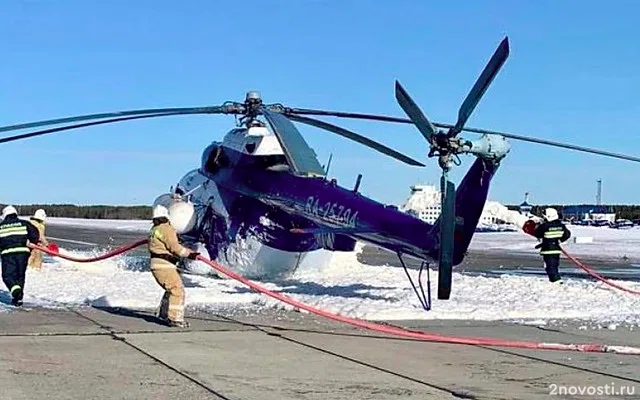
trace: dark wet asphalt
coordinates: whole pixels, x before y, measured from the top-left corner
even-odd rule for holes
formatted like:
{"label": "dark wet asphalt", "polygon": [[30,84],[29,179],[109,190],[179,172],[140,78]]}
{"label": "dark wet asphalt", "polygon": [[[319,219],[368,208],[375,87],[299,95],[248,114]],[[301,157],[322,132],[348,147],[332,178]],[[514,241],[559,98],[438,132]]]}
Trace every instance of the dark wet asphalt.
{"label": "dark wet asphalt", "polygon": [[[108,248],[116,248],[139,240],[145,238],[147,232],[131,232],[125,231],[66,226],[52,225],[46,226],[46,235],[50,241],[56,242],[59,246],[71,250],[104,250]],[[130,255],[147,255],[146,249],[143,246],[128,253]]]}
{"label": "dark wet asphalt", "polygon": [[[66,249],[89,250],[102,250],[108,248],[114,248],[140,240],[146,236],[146,232],[133,232],[104,229],[48,225],[46,233],[48,237]],[[470,252],[462,263],[455,267],[455,271],[473,274],[496,275],[507,273],[514,274],[543,275],[542,258],[536,255],[503,253],[495,252],[485,253],[477,252]],[[604,276],[610,278],[621,278],[633,280],[640,280],[640,267],[627,262],[613,260],[607,261],[582,258],[583,262],[600,272]],[[387,264],[394,267],[402,267],[396,255],[370,246],[365,246],[363,253],[358,256],[359,261],[365,264],[376,265]],[[560,271],[565,277],[586,277],[585,273],[577,269],[575,265],[566,259],[561,259]],[[421,262],[406,256],[405,261],[408,268],[413,269],[419,268]],[[143,246],[127,254],[134,256],[147,256],[146,248]]]}

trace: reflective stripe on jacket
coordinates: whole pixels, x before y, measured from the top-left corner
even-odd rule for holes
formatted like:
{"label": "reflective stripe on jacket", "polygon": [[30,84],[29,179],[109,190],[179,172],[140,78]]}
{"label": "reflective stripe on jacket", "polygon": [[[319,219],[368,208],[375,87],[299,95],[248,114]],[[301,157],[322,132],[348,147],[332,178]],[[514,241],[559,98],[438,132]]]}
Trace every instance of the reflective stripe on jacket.
{"label": "reflective stripe on jacket", "polygon": [[150,254],[152,263],[152,267],[171,266],[175,266],[179,259],[186,257],[191,253],[191,250],[185,247],[180,244],[175,230],[170,224],[167,219],[161,219],[158,222],[154,221],[154,225],[150,231],[148,243],[148,250]]}
{"label": "reflective stripe on jacket", "polygon": [[31,249],[26,245],[30,242],[34,244],[38,243],[40,239],[37,229],[30,223],[19,218],[14,214],[13,214],[6,217],[0,224],[0,255],[5,255],[19,253],[29,253]]}
{"label": "reflective stripe on jacket", "polygon": [[540,247],[540,255],[550,255],[561,254],[560,243],[568,240],[571,236],[570,232],[560,220],[555,220],[550,222],[546,222],[538,226],[534,232],[534,236],[542,240]]}

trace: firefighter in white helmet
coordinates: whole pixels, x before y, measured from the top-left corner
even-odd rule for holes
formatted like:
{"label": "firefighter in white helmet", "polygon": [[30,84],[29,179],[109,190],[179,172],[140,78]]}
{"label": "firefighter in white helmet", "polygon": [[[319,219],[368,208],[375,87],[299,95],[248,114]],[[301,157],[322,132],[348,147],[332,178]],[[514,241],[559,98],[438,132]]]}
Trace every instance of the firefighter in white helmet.
{"label": "firefighter in white helmet", "polygon": [[182,258],[196,259],[199,253],[193,252],[179,243],[176,231],[170,224],[168,208],[158,204],[153,210],[153,225],[151,229],[148,244],[151,261],[151,272],[158,283],[165,291],[161,301],[158,317],[166,321],[169,326],[180,327],[188,327],[189,325],[184,319],[185,292],[182,280],[177,269],[177,262]]}
{"label": "firefighter in white helmet", "polygon": [[543,257],[546,272],[550,282],[554,282],[563,283],[558,270],[559,266],[561,250],[560,244],[566,241],[571,237],[571,233],[560,219],[557,210],[553,208],[546,208],[544,212],[544,222],[536,227],[533,235],[542,241],[535,247],[540,249],[540,253]]}
{"label": "firefighter in white helmet", "polygon": [[2,279],[12,297],[12,305],[17,306],[22,306],[25,286],[25,278],[28,260],[31,250],[28,243],[39,244],[40,239],[37,229],[27,221],[18,218],[17,211],[14,206],[8,205],[2,209],[0,227],[0,259],[2,267]]}
{"label": "firefighter in white helmet", "polygon": [[[29,222],[38,230],[41,242],[40,245],[43,246],[48,246],[48,242],[45,236],[45,224],[46,212],[42,209],[38,209],[30,219]],[[31,254],[28,261],[28,266],[36,270],[41,270],[42,266],[43,258],[43,254],[40,250],[32,249]]]}

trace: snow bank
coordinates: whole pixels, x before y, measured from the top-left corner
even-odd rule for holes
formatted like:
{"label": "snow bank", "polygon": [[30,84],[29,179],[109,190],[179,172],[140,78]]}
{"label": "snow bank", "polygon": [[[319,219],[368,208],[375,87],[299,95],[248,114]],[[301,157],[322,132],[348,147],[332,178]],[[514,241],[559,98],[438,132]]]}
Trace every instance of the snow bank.
{"label": "snow bank", "polygon": [[[335,254],[327,267],[299,270],[291,279],[264,284],[269,288],[283,293],[295,299],[332,312],[354,317],[370,319],[447,319],[545,321],[569,318],[587,320],[600,324],[640,324],[640,297],[617,291],[590,280],[567,280],[564,286],[549,283],[545,277],[507,276],[487,277],[475,277],[454,273],[452,295],[450,301],[435,300],[432,311],[426,312],[422,309],[402,269],[383,266],[370,266],[359,263],[355,255],[363,247],[359,244],[356,252]],[[139,309],[157,307],[163,293],[148,270],[148,260],[122,256],[115,259],[88,264],[83,264],[47,258],[42,271],[28,270],[25,303],[49,307],[85,305],[114,306]],[[200,276],[184,275],[187,306],[203,309],[216,309],[232,307],[285,307],[280,302],[253,292],[237,282]],[[437,290],[437,272],[431,272],[432,294]],[[640,283],[616,281],[630,288],[640,291]],[[72,252],[75,256],[87,257],[88,253]],[[0,296],[6,300],[9,294],[4,290]],[[418,277],[414,270],[414,281]]]}

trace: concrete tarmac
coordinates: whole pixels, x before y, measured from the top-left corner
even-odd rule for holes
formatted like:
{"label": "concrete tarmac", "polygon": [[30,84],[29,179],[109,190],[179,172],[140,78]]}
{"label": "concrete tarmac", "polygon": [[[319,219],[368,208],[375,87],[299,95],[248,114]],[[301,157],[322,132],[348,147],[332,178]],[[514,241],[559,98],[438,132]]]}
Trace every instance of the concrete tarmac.
{"label": "concrete tarmac", "polygon": [[[618,390],[618,396],[588,396],[592,398],[637,399],[640,395],[640,356],[529,350],[423,342],[376,334],[296,312],[273,311],[239,312],[230,315],[189,313],[190,329],[169,328],[159,325],[149,311],[85,308],[65,310],[38,309],[0,314],[0,398],[8,400],[165,399],[169,400],[224,399],[285,400],[290,399],[328,400],[399,399],[538,399],[576,391]],[[640,346],[640,335],[624,330],[582,331],[572,326],[555,329],[487,322],[451,321],[403,321],[403,325],[438,333],[465,336],[491,336],[509,339],[567,343],[592,342]]]}
{"label": "concrete tarmac", "polygon": [[[583,398],[579,395],[561,396],[586,391],[590,398],[640,398],[640,356],[532,350],[422,342],[379,334],[297,312],[266,310],[239,310],[210,313],[188,310],[186,319],[192,324],[188,329],[162,327],[150,310],[131,310],[90,307],[14,310],[0,315],[0,400],[50,399],[81,400],[92,399],[252,399],[269,400],[306,399],[313,400],[410,399],[538,399],[550,397]],[[494,337],[515,340],[569,343],[601,343],[640,347],[640,335],[628,328],[585,330],[571,324],[540,327],[493,322],[441,321],[392,321],[398,325],[446,335]],[[83,249],[109,245],[117,246],[137,240],[145,234],[48,226],[47,234],[66,247]]]}

